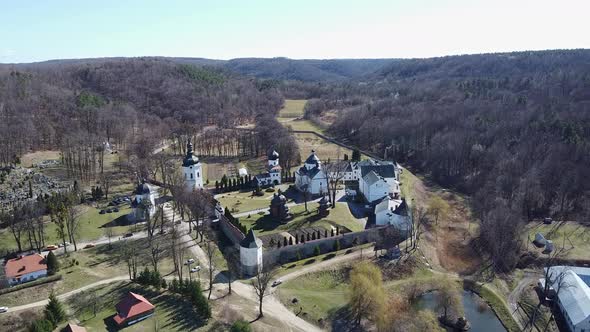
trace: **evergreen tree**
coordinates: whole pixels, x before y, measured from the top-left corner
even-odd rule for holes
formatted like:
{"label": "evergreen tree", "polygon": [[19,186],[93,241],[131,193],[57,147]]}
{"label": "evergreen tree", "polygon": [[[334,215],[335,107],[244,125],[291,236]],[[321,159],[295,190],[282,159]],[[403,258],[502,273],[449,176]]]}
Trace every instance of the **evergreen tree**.
{"label": "evergreen tree", "polygon": [[49,332],[53,331],[53,323],[50,321],[46,319],[38,319],[34,321],[30,324],[29,331],[31,332]]}
{"label": "evergreen tree", "polygon": [[341,250],[340,240],[338,238],[334,243],[334,251],[338,251]]}
{"label": "evergreen tree", "polygon": [[289,239],[289,245],[293,245],[293,239],[291,236]]}
{"label": "evergreen tree", "polygon": [[318,244],[314,249],[314,254],[315,256],[319,256],[321,254],[321,250]]}
{"label": "evergreen tree", "polygon": [[288,241],[286,237],[284,237],[283,240],[283,246],[287,246],[288,245]]}
{"label": "evergreen tree", "polygon": [[58,300],[54,293],[52,292],[49,297],[49,302],[46,306],[44,312],[47,320],[51,321],[54,327],[56,326],[65,320],[66,316],[62,303]]}
{"label": "evergreen tree", "polygon": [[360,151],[358,149],[354,149],[352,155],[352,161],[356,161],[356,162],[360,161],[361,157]]}
{"label": "evergreen tree", "polygon": [[54,275],[58,270],[59,272],[59,263],[56,256],[55,255],[51,250],[46,257],[47,271],[49,275]]}

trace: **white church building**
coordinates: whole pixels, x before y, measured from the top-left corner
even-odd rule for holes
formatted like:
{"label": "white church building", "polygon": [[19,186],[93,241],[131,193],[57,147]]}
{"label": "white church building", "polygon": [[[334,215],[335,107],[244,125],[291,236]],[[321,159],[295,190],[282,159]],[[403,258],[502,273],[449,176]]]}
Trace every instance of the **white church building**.
{"label": "white church building", "polygon": [[302,192],[307,192],[313,195],[321,195],[328,192],[327,176],[322,169],[321,162],[313,149],[312,152],[305,162],[303,166],[298,169],[295,173],[295,185],[298,190]]}
{"label": "white church building", "polygon": [[192,191],[196,189],[200,189],[203,188],[203,181],[202,166],[198,158],[193,155],[193,146],[190,140],[187,144],[187,152],[182,164],[182,168],[184,179],[185,184],[188,191]]}
{"label": "white church building", "polygon": [[274,150],[268,154],[267,168],[267,172],[256,175],[255,179],[259,187],[261,187],[273,185],[277,185],[281,184],[281,173],[282,169],[279,163],[279,154]]}
{"label": "white church building", "polygon": [[156,201],[159,196],[158,187],[148,184],[145,180],[138,184],[134,192],[135,196],[131,203],[132,211],[133,209],[132,216],[135,221],[142,221],[149,217],[153,217],[156,212],[157,203]]}

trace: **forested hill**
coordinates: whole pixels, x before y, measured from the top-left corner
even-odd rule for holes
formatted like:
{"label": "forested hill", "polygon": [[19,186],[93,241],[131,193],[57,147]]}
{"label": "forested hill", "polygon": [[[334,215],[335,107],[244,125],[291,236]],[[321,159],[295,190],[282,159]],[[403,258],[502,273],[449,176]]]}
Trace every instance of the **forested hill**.
{"label": "forested hill", "polygon": [[198,66],[155,58],[70,60],[21,65],[0,65],[0,164],[10,162],[27,150],[62,148],[67,145],[82,141],[96,143],[108,140],[120,144],[134,142],[140,132],[153,138],[195,134],[208,125],[228,127],[250,122],[263,115],[273,116],[284,102],[281,95],[276,89],[260,86],[254,80],[233,74],[219,68]]}
{"label": "forested hill", "polygon": [[[482,219],[482,235],[487,236],[518,234],[521,221],[548,216],[563,219],[590,220],[590,92],[590,50],[574,50],[462,56],[417,60],[403,60],[393,64],[361,83],[332,84],[310,89],[317,98],[306,105],[306,117],[322,121],[335,119],[328,130],[334,135],[382,155],[388,146],[392,158],[430,175],[436,182],[471,195],[478,217]],[[510,245],[519,244],[516,238]],[[495,243],[490,236],[488,244]],[[498,257],[504,258],[504,254],[496,253]]]}

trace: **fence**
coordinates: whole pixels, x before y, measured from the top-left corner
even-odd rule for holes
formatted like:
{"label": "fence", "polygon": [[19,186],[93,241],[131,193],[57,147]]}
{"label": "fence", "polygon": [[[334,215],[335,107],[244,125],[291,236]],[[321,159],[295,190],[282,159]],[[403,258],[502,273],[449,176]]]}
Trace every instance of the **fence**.
{"label": "fence", "polygon": [[225,215],[221,214],[219,217],[219,227],[235,246],[238,246],[241,241],[245,238],[245,235],[234,225],[229,221]]}

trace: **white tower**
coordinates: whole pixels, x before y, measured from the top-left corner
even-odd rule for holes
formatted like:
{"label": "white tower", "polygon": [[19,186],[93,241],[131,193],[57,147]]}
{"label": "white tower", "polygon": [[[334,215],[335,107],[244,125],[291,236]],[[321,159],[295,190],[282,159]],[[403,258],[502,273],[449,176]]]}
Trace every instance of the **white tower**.
{"label": "white tower", "polygon": [[198,188],[203,188],[203,179],[202,168],[198,158],[195,156],[193,156],[193,147],[191,142],[189,141],[187,145],[187,153],[183,161],[182,167],[184,179],[186,187],[190,192]]}
{"label": "white tower", "polygon": [[268,169],[272,169],[274,166],[278,166],[279,164],[279,154],[274,149],[268,156]]}
{"label": "white tower", "polygon": [[263,245],[262,241],[256,237],[252,229],[250,229],[248,233],[244,239],[240,243],[240,257],[241,269],[242,275],[249,276],[255,276],[262,269],[263,261],[262,249]]}

